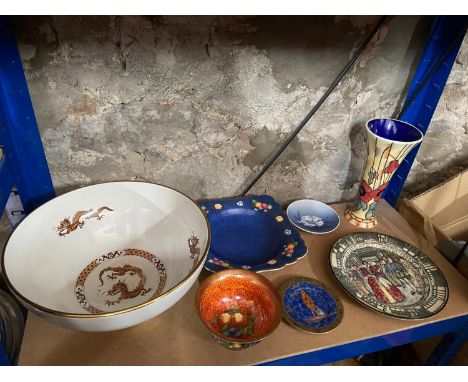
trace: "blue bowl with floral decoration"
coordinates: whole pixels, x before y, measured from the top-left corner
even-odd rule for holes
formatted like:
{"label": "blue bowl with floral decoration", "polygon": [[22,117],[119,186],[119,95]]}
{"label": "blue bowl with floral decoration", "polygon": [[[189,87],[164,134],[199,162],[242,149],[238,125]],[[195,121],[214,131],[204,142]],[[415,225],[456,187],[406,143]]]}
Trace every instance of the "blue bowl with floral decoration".
{"label": "blue bowl with floral decoration", "polygon": [[199,202],[202,209],[207,215],[211,230],[211,245],[205,265],[206,269],[213,272],[229,269],[244,269],[256,272],[270,271],[283,268],[287,265],[292,264],[307,254],[307,248],[298,231],[290,222],[278,203],[269,195],[255,195],[254,196],[225,199],[215,199],[203,200]]}

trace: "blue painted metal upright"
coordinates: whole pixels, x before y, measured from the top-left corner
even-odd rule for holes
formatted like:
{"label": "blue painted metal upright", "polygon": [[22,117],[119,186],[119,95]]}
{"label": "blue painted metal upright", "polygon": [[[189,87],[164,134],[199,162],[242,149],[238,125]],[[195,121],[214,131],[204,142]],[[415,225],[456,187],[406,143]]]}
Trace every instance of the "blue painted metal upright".
{"label": "blue painted metal upright", "polygon": [[[8,159],[4,155],[1,160],[0,165],[0,207],[2,212],[8,199],[13,186],[14,185],[13,178]],[[1,120],[2,114],[0,111],[0,135],[4,128],[4,122]],[[0,143],[2,140],[0,137]]]}
{"label": "blue painted metal upright", "polygon": [[[26,213],[30,212],[48,200],[53,198],[55,194],[42,145],[20,57],[11,25],[7,17],[0,16],[0,145],[2,146],[3,154],[0,164],[0,209],[4,210],[12,188],[16,185]],[[0,366],[11,365],[0,343]]]}
{"label": "blue painted metal upright", "polygon": [[7,17],[0,16],[0,142],[4,151],[4,158],[0,164],[0,208],[4,208],[13,184],[16,185],[26,213],[27,214],[42,204],[55,196],[54,190],[36,121],[19,53],[10,21]]}
{"label": "blue painted metal upright", "polygon": [[10,366],[9,360],[8,359],[3,349],[1,343],[0,346],[0,366]]}
{"label": "blue painted metal upright", "polygon": [[443,338],[436,347],[432,353],[426,361],[426,365],[435,365],[444,366],[449,365],[452,360],[455,356],[459,350],[465,343],[468,339],[468,321],[464,327],[459,330],[446,335]]}
{"label": "blue painted metal upright", "polygon": [[[425,134],[444,88],[463,39],[463,32],[467,30],[468,16],[440,16],[435,19],[428,41],[409,89],[405,104],[406,110],[399,119],[413,124]],[[420,146],[418,144],[403,161],[385,190],[384,197],[394,207],[405,182]],[[406,105],[413,97],[413,93],[426,75],[430,72],[434,65],[458,36],[462,36],[452,47],[439,67],[432,74],[410,105]]]}

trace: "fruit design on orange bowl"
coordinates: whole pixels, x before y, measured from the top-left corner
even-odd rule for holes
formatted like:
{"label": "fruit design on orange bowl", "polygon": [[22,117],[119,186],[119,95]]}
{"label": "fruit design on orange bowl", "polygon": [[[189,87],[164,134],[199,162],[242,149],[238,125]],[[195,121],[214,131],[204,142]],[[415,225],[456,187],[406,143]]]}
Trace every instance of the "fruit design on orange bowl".
{"label": "fruit design on orange bowl", "polygon": [[234,338],[247,338],[253,335],[254,324],[255,320],[255,314],[248,307],[243,304],[238,304],[240,305],[224,310],[220,315],[213,317],[212,322],[223,335]]}
{"label": "fruit design on orange bowl", "polygon": [[282,313],[280,299],[278,294],[273,286],[265,277],[250,271],[237,269],[221,271],[207,278],[199,287],[196,298],[197,312],[202,323],[212,336],[223,346],[231,350],[239,350],[248,348],[258,343],[275,330],[281,320]]}

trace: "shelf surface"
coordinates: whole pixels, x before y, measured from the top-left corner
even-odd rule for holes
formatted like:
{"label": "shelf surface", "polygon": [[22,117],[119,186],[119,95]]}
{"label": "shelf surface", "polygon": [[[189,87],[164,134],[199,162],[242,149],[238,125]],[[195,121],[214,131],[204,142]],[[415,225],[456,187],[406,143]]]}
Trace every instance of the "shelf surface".
{"label": "shelf surface", "polygon": [[[377,210],[378,224],[374,229],[366,230],[355,228],[343,218],[344,204],[332,205],[342,219],[338,229],[327,235],[301,234],[309,249],[308,255],[297,262],[281,270],[263,273],[276,287],[289,278],[298,276],[313,277],[326,284],[338,294],[342,301],[344,309],[343,321],[334,331],[323,334],[310,334],[295,329],[284,322],[272,334],[259,344],[249,349],[236,352],[224,349],[214,341],[199,321],[195,308],[194,299],[199,282],[174,306],[159,316],[138,326],[120,331],[99,333],[85,333],[61,328],[31,314],[27,320],[19,365],[252,365],[352,343],[364,345],[371,339],[386,336],[391,342],[391,335],[400,332],[411,339],[411,330],[432,324],[468,315],[468,282],[451,264],[422,238],[383,198]],[[423,320],[402,320],[381,315],[362,306],[348,295],[335,280],[328,263],[329,251],[333,243],[345,233],[358,232],[380,232],[400,238],[419,248],[438,265],[446,277],[449,288],[449,299],[444,309],[433,317]],[[206,278],[211,273],[202,271],[199,280]],[[435,336],[439,334],[436,329],[431,335]]]}

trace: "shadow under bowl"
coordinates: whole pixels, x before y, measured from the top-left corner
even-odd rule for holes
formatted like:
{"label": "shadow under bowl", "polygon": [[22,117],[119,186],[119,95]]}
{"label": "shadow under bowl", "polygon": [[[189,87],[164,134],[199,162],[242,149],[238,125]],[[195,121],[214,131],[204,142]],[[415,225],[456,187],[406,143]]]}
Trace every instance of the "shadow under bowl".
{"label": "shadow under bowl", "polygon": [[232,350],[239,350],[248,348],[258,343],[274,331],[281,321],[282,313],[281,301],[277,292],[271,282],[263,276],[250,271],[236,269],[221,271],[208,277],[199,287],[196,298],[196,308],[201,321],[213,337],[223,346]]}

